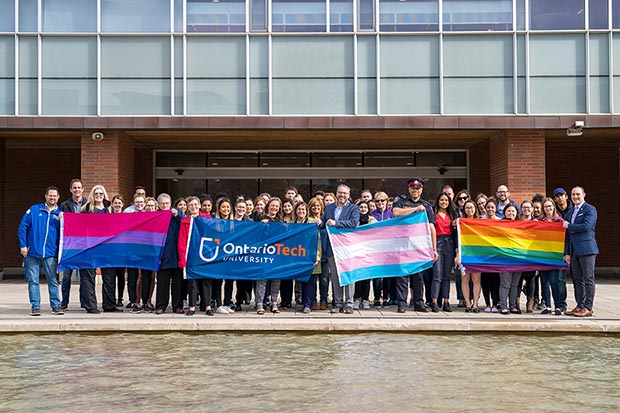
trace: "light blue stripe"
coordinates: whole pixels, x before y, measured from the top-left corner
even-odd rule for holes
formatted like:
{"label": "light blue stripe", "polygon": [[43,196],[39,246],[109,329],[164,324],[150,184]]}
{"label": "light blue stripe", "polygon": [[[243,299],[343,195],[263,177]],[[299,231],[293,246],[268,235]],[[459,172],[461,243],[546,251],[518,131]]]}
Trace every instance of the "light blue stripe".
{"label": "light blue stripe", "polygon": [[353,232],[362,232],[366,230],[396,226],[399,226],[415,224],[428,223],[427,215],[423,212],[418,212],[407,215],[381,221],[371,224],[371,226],[364,226],[353,228],[339,228],[332,226],[328,227],[329,232],[334,235]]}
{"label": "light blue stripe", "polygon": [[340,279],[341,285],[348,285],[358,281],[376,278],[387,277],[393,277],[404,276],[420,272],[433,266],[433,260],[406,264],[396,264],[372,266],[362,268],[351,271],[340,273]]}

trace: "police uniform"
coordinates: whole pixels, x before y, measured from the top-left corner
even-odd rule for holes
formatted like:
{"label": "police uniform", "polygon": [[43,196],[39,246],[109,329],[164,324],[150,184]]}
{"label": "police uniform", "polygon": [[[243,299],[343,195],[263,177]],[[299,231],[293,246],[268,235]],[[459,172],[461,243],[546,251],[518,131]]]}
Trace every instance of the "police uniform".
{"label": "police uniform", "polygon": [[[409,291],[409,281],[411,278],[411,285],[415,311],[426,311],[424,303],[424,278],[425,273],[430,271],[430,279],[432,279],[432,268],[428,270],[406,276],[396,278],[396,296],[399,308],[405,308],[407,305],[407,298]],[[417,201],[413,201],[408,194],[402,194],[394,199],[393,208],[399,208],[404,209],[415,208],[423,204],[425,208],[430,226],[435,224],[435,215],[431,204],[421,198]]]}

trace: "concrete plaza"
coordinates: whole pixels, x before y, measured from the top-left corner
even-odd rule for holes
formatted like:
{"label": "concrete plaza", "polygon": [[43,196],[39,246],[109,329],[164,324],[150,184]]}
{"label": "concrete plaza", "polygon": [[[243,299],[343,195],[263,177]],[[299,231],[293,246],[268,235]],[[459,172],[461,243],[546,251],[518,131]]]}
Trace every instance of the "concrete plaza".
{"label": "concrete plaza", "polygon": [[[31,317],[26,283],[23,278],[0,281],[0,292],[2,299],[0,306],[0,333],[101,332],[109,333],[124,332],[283,332],[368,332],[373,331],[413,333],[447,332],[458,333],[474,332],[481,333],[564,333],[574,334],[585,333],[620,333],[620,282],[614,279],[598,280],[594,309],[594,316],[589,318],[578,318],[570,316],[541,315],[540,311],[519,315],[503,315],[481,311],[477,314],[464,312],[463,308],[457,308],[453,299],[453,312],[418,313],[409,308],[405,314],[398,314],[395,307],[355,311],[353,315],[332,314],[328,311],[315,311],[307,316],[300,311],[290,310],[275,314],[256,315],[252,306],[243,306],[247,310],[229,315],[218,315],[208,317],[198,312],[193,317],[167,312],[161,315],[150,313],[102,313],[98,315],[87,314],[79,309],[79,285],[74,283],[71,290],[71,299],[68,311],[62,316],[51,315],[46,283],[41,285],[41,299],[42,316]],[[573,288],[568,284],[568,308],[574,307]],[[101,287],[97,286],[99,305],[101,301]]]}

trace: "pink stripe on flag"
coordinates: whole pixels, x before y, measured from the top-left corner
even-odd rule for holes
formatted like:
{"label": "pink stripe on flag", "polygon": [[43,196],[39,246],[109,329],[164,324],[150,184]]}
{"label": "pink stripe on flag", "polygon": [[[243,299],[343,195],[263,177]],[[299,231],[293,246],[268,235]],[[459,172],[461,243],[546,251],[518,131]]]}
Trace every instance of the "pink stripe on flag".
{"label": "pink stripe on flag", "polygon": [[371,240],[385,239],[406,238],[427,235],[430,231],[427,223],[413,224],[394,226],[372,228],[367,230],[356,227],[356,231],[339,234],[330,234],[330,241],[333,247],[339,247],[353,245]]}
{"label": "pink stripe on flag", "polygon": [[406,264],[414,262],[421,262],[431,260],[434,258],[434,252],[432,248],[427,248],[423,249],[416,249],[403,251],[385,252],[379,252],[362,256],[343,259],[337,261],[339,271],[343,273],[370,266],[391,265]]}
{"label": "pink stripe on flag", "polygon": [[166,233],[170,221],[171,211],[158,211],[156,212],[130,213],[108,214],[87,214],[63,213],[64,226],[63,233],[65,237],[110,237],[127,231],[134,230],[145,232]]}

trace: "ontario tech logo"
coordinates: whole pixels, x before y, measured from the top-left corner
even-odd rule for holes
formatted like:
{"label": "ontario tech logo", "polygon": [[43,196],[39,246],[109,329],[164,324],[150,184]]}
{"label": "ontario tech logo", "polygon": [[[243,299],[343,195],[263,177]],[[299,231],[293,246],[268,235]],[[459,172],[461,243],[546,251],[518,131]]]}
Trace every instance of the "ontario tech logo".
{"label": "ontario tech logo", "polygon": [[205,262],[211,262],[217,259],[219,250],[220,239],[215,239],[208,237],[202,237],[200,242],[199,253],[200,258]]}
{"label": "ontario tech logo", "polygon": [[[259,246],[244,244],[236,244],[232,242],[226,242],[222,246],[220,238],[201,237],[199,249],[199,256],[202,261],[208,263],[216,261],[231,261],[251,263],[268,263],[273,264],[276,257],[280,256],[287,257],[307,257],[307,252],[301,243],[294,247],[287,246],[283,243],[270,244],[266,244]],[[223,255],[220,258],[220,249]]]}

